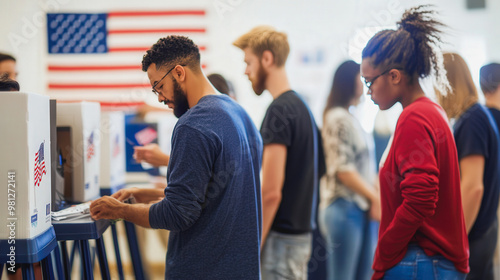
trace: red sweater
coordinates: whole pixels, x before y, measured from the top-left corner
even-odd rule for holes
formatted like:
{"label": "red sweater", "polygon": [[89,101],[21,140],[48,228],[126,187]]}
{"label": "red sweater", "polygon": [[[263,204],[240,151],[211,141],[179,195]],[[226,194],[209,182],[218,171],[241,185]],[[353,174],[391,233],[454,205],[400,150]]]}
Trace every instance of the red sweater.
{"label": "red sweater", "polygon": [[381,279],[386,271],[400,262],[406,253],[409,243],[417,243],[429,256],[439,254],[454,263],[458,271],[468,274],[469,268],[468,262],[469,250],[461,200],[459,167],[456,146],[443,109],[426,97],[422,97],[405,108],[398,120],[392,145],[383,166],[380,170],[380,184],[382,215],[379,231],[379,238],[374,260],[373,268],[375,272],[372,279]]}

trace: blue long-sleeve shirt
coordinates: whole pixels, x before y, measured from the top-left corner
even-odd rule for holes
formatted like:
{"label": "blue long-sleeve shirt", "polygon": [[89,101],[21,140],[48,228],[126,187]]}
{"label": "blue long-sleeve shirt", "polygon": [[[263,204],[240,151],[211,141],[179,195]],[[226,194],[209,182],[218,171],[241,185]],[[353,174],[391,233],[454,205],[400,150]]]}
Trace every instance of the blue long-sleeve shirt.
{"label": "blue long-sleeve shirt", "polygon": [[151,206],[149,214],[149,220],[151,227],[171,230],[167,254],[165,279],[260,279],[261,204],[259,175],[262,156],[262,140],[257,129],[243,108],[226,96],[218,95],[209,95],[200,99],[197,105],[186,112],[179,120],[174,129],[172,137],[172,149],[167,176],[168,186],[165,190],[165,197],[162,201]]}

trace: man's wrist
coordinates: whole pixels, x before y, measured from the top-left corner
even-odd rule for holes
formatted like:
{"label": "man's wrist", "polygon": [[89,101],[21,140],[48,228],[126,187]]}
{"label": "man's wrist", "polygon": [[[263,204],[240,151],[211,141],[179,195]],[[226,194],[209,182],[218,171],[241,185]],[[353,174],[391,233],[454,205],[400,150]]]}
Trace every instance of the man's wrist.
{"label": "man's wrist", "polygon": [[132,205],[124,203],[121,203],[119,211],[120,215],[120,219],[121,218],[128,221],[130,217],[129,216],[130,211],[129,210]]}

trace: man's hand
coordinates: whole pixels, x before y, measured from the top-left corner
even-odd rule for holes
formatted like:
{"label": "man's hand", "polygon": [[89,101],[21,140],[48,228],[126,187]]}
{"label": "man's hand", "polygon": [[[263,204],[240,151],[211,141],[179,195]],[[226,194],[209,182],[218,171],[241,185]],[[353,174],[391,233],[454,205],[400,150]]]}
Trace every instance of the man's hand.
{"label": "man's hand", "polygon": [[144,161],[156,167],[161,166],[167,166],[169,162],[169,156],[162,152],[160,148],[157,144],[152,143],[144,146],[134,146],[134,152],[133,157],[136,161],[140,163],[140,162]]}
{"label": "man's hand", "polygon": [[121,219],[125,217],[123,211],[126,206],[125,204],[117,200],[116,198],[108,196],[104,196],[92,202],[90,206],[90,212],[91,216],[94,220],[105,219]]}
{"label": "man's hand", "polygon": [[149,189],[129,188],[125,188],[127,189],[122,189],[110,196],[121,202],[133,196],[137,203],[147,203],[145,204],[157,202],[164,198],[164,189]]}
{"label": "man's hand", "polygon": [[141,201],[140,200],[139,189],[137,188],[130,188],[126,189],[122,189],[111,195],[111,197],[112,197],[121,202],[131,197],[134,197],[137,203],[146,203]]}

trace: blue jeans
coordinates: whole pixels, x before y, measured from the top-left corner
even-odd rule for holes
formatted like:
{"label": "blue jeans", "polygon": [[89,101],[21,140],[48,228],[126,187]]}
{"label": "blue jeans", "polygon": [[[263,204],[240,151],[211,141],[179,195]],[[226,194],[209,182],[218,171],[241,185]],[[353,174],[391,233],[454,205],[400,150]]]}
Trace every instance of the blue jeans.
{"label": "blue jeans", "polygon": [[373,273],[371,267],[377,242],[378,223],[370,220],[369,215],[366,211],[361,210],[356,203],[346,200],[342,198],[338,198],[325,209],[321,211],[319,219],[319,225],[328,245],[327,270],[328,279],[362,280],[369,279]]}
{"label": "blue jeans", "polygon": [[466,278],[466,274],[457,271],[453,263],[440,255],[431,256],[427,256],[423,250],[418,245],[410,244],[407,252],[403,259],[394,267],[385,272],[383,280],[407,280],[463,280]]}
{"label": "blue jeans", "polygon": [[310,233],[296,235],[294,234],[286,234],[270,231],[266,240],[262,253],[262,260],[261,267],[263,280],[275,280],[282,279],[307,280],[307,265],[311,255],[312,239],[312,234]]}

